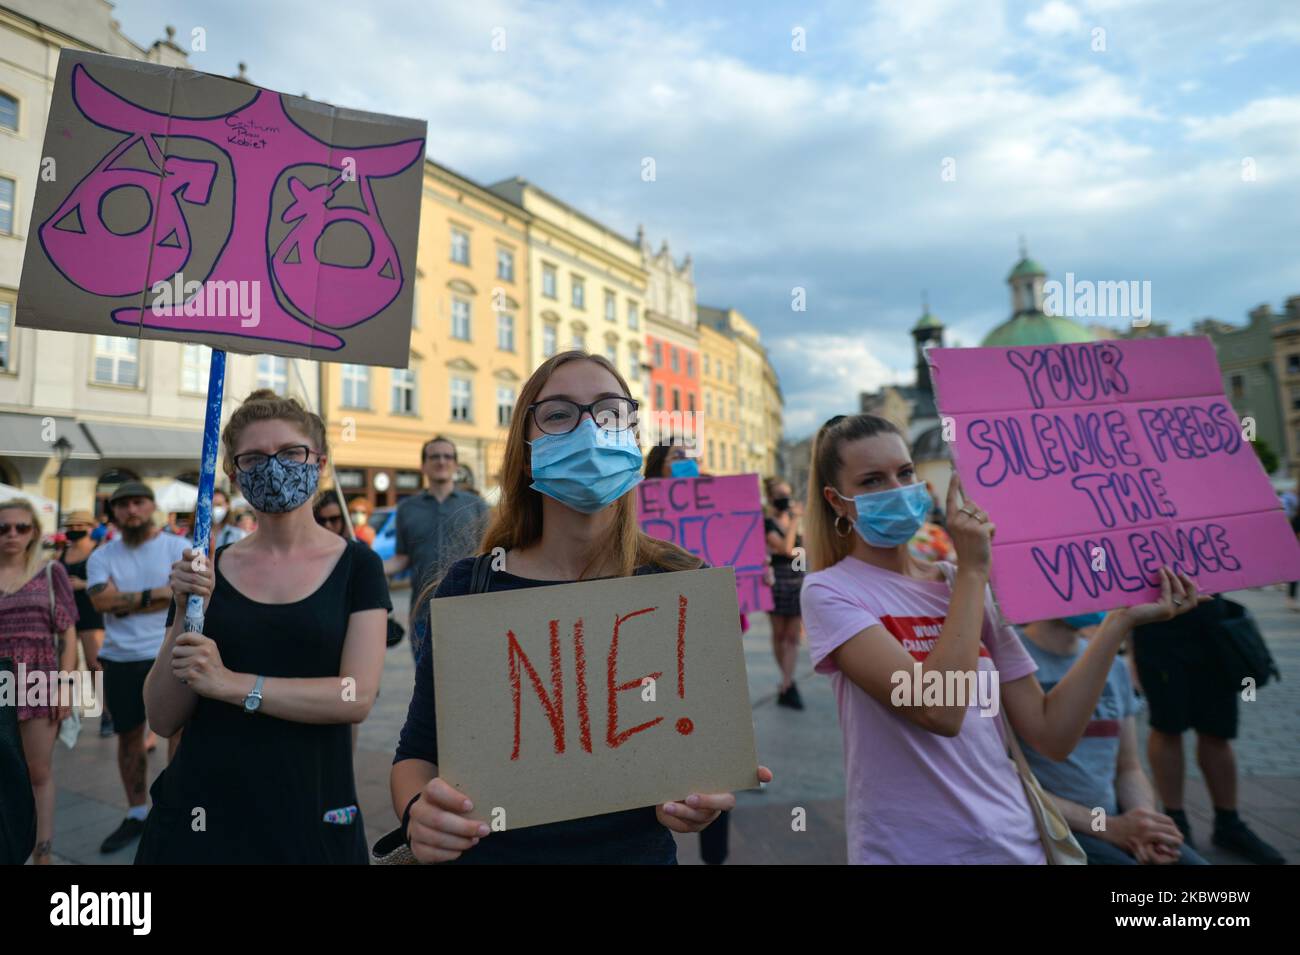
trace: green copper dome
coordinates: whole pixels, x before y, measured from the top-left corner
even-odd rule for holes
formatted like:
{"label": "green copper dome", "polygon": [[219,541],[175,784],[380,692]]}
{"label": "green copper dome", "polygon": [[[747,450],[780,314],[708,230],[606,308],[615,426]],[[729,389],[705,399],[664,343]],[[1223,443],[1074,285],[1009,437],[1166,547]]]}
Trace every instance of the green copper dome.
{"label": "green copper dome", "polygon": [[1009,347],[1095,341],[1096,337],[1084,327],[1067,318],[1035,313],[1019,315],[997,326],[981,342],[981,347]]}
{"label": "green copper dome", "polygon": [[927,311],[924,315],[922,315],[913,328],[913,331],[929,328],[939,328],[943,327],[941,321],[932,314]]}
{"label": "green copper dome", "polygon": [[1015,278],[1023,276],[1034,276],[1047,274],[1044,268],[1038,263],[1026,255],[1016,264],[1011,272],[1008,276],[1008,281]]}

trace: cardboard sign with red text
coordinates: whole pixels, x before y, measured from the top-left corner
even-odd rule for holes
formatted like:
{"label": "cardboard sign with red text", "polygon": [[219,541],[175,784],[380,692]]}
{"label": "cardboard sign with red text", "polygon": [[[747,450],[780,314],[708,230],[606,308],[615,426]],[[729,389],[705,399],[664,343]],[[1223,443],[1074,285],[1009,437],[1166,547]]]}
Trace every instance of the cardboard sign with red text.
{"label": "cardboard sign with red text", "polygon": [[732,569],[728,567],[592,581],[431,600],[439,775],[472,799],[475,817],[511,829],[659,804],[700,792],[725,792],[757,787],[757,760]]}
{"label": "cardboard sign with red text", "polygon": [[951,425],[955,461],[965,493],[996,523],[991,582],[1005,616],[1016,623],[1135,605],[1157,598],[1160,565],[1188,575],[1203,592],[1216,593],[1300,578],[1300,546],[1249,438],[1250,430],[1226,399],[1213,344],[1204,336],[978,349],[936,348],[928,351],[939,408]]}
{"label": "cardboard sign with red text", "polygon": [[676,544],[712,566],[731,566],[735,570],[739,608],[742,613],[773,610],[772,588],[763,580],[766,558],[764,519],[757,474],[718,477],[708,476],[646,480],[637,486],[638,520],[642,531],[650,536]]}

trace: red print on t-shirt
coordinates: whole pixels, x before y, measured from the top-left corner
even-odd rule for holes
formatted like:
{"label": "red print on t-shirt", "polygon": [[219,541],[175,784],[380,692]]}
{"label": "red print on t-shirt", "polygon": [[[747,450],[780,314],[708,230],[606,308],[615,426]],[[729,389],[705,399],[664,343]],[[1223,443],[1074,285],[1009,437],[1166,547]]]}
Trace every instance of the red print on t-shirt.
{"label": "red print on t-shirt", "polygon": [[[935,645],[942,631],[946,618],[941,616],[885,616],[880,618],[882,624],[917,661],[924,661]],[[981,642],[979,655],[986,658],[990,656]]]}

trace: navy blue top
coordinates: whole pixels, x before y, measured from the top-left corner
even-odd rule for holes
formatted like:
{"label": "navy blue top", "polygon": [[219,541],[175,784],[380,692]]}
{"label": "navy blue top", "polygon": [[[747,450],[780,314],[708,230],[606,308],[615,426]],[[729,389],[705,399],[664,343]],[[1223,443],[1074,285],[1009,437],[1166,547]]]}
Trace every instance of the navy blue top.
{"label": "navy blue top", "polygon": [[[654,806],[493,833],[455,860],[462,864],[676,864],[676,848],[672,833],[657,820]],[[433,670],[430,641],[424,640],[417,661],[414,691],[393,762],[419,758],[436,765],[438,758]],[[433,599],[470,594],[474,558],[465,558],[452,565],[434,595]],[[495,592],[559,584],[565,581],[533,580],[495,571],[489,576],[488,592]],[[636,574],[660,572],[660,567],[638,567]]]}

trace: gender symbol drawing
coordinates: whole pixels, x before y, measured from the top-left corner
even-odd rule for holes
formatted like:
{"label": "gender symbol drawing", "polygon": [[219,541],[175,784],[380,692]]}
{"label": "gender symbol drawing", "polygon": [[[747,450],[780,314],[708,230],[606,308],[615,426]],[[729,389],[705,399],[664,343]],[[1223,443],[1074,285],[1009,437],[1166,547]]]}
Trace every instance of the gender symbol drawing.
{"label": "gender symbol drawing", "polygon": [[[414,271],[413,229],[411,248],[398,250],[375,197],[374,182],[401,174],[423,158],[423,137],[361,146],[341,146],[312,135],[290,116],[280,94],[254,87],[250,100],[230,111],[190,118],[159,112],[137,104],[97,80],[81,61],[71,68],[72,119],[124,135],[67,194],[36,230],[42,250],[57,272],[82,291],[107,298],[130,297],[130,302],[103,303],[114,324],[135,327],[147,338],[149,329],[235,336],[249,340],[241,350],[280,352],[272,342],[337,352],[350,344],[332,331],[361,327],[395,302]],[[234,290],[229,283],[258,283],[261,310],[255,322],[210,314],[192,301],[211,287]],[[193,262],[195,217],[202,215],[210,234],[213,222],[229,223],[213,261]],[[148,214],[140,229],[122,229],[105,220],[105,205],[127,195]],[[185,294],[161,304],[151,289],[180,275]],[[409,132],[413,123],[370,124],[380,135]],[[212,149],[225,157],[220,163],[176,154]],[[343,122],[356,141],[358,129],[372,138],[377,135],[350,118]],[[213,189],[223,175],[231,181]]]}

